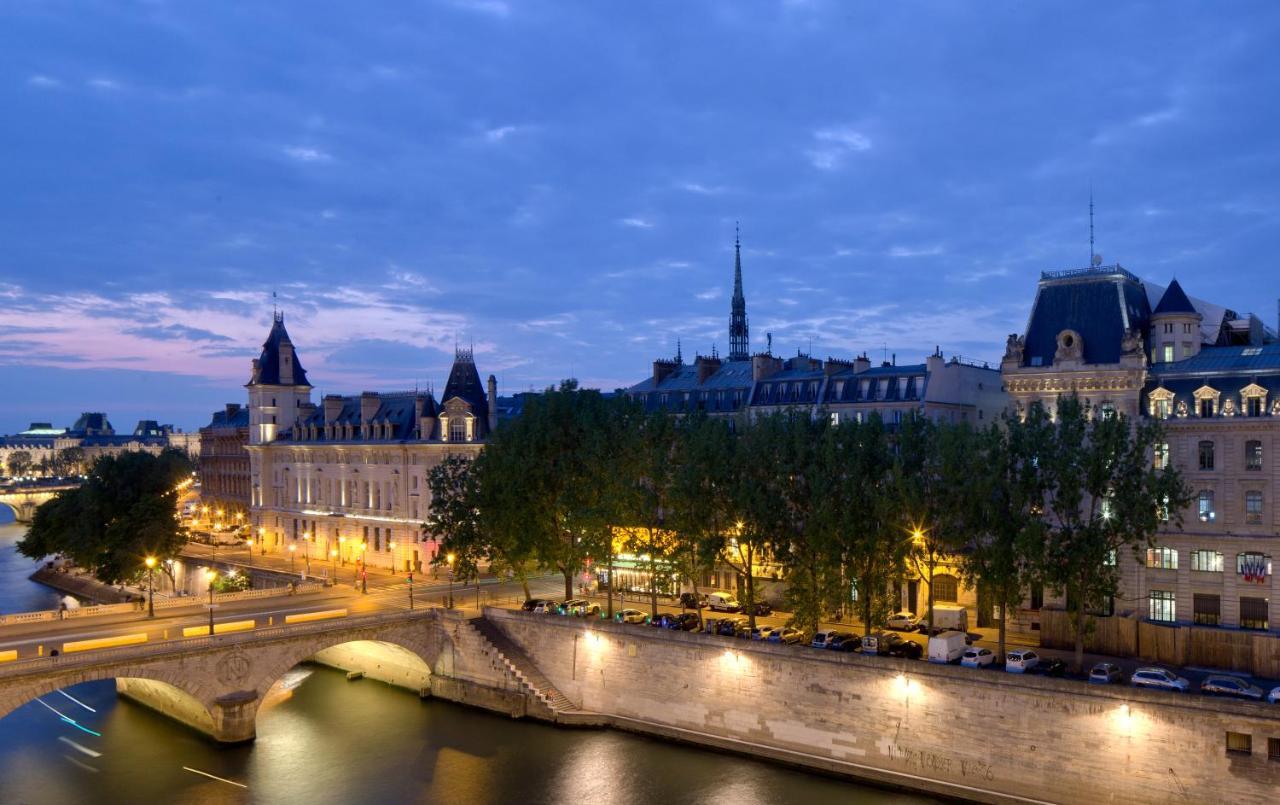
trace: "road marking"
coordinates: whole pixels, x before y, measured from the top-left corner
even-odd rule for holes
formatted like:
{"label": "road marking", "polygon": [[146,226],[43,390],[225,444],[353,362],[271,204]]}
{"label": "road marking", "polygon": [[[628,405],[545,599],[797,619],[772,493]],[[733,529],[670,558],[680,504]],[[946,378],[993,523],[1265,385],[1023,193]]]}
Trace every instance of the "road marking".
{"label": "road marking", "polygon": [[248,789],[247,785],[216,776],[207,772],[183,766],[182,769],[186,771],[200,775],[241,788]]}
{"label": "road marking", "polygon": [[72,740],[64,736],[59,736],[58,740],[70,746],[77,751],[90,757],[96,758],[101,756],[102,753],[95,751],[83,746]]}
{"label": "road marking", "polygon": [[57,692],[73,702],[83,707],[88,711],[96,713],[97,711],[93,708],[66,693],[65,691],[59,690]]}

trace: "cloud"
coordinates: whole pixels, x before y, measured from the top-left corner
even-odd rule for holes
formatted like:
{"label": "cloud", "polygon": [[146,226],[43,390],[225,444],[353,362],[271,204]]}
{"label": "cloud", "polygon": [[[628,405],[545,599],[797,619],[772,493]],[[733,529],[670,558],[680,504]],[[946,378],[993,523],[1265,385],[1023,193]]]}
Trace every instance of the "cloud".
{"label": "cloud", "polygon": [[86,85],[93,89],[107,91],[114,91],[122,89],[122,85],[120,83],[110,79],[97,77],[86,81]]}
{"label": "cloud", "polygon": [[996,268],[980,268],[969,271],[958,272],[947,275],[947,279],[951,281],[966,283],[976,283],[988,279],[1010,276],[1010,269],[1007,267],[998,267]]}
{"label": "cloud", "polygon": [[332,155],[327,152],[314,147],[304,146],[287,146],[282,149],[283,153],[288,157],[294,160],[305,163],[326,163],[334,161]]}
{"label": "cloud", "polygon": [[453,0],[452,5],[458,8],[500,18],[510,17],[511,7],[505,0]]}
{"label": "cloud", "polygon": [[708,301],[717,299],[721,297],[723,293],[723,289],[719,287],[714,287],[705,291],[695,294],[695,297],[700,300]]}
{"label": "cloud", "polygon": [[841,168],[849,155],[867,151],[873,146],[870,138],[860,132],[848,127],[829,127],[814,131],[812,135],[815,144],[804,152],[811,164],[818,169],[830,171]]}
{"label": "cloud", "polygon": [[33,74],[27,80],[27,84],[30,86],[43,89],[54,89],[62,87],[62,82],[58,79],[42,74]]}
{"label": "cloud", "polygon": [[687,181],[676,184],[677,188],[686,192],[709,196],[720,195],[728,192],[728,188],[721,186],[711,186],[696,182]]}
{"label": "cloud", "polygon": [[1138,115],[1121,123],[1102,128],[1091,140],[1092,145],[1107,145],[1130,136],[1142,130],[1159,128],[1179,120],[1183,115],[1183,107],[1176,105],[1171,105],[1154,111]]}
{"label": "cloud", "polygon": [[654,222],[640,217],[628,217],[619,220],[619,223],[624,226],[643,229],[650,229],[654,227]]}
{"label": "cloud", "polygon": [[507,125],[484,130],[483,137],[486,142],[493,144],[499,143],[507,139],[511,136],[521,131],[524,127],[513,125]]}
{"label": "cloud", "polygon": [[896,246],[891,247],[888,251],[886,255],[892,258],[909,258],[935,256],[943,254],[945,250],[941,245],[923,246]]}

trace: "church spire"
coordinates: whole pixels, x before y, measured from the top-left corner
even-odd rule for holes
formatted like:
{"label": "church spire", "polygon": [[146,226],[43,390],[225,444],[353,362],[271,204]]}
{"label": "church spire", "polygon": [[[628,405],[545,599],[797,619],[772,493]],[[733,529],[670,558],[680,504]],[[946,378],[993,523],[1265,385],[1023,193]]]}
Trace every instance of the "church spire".
{"label": "church spire", "polygon": [[731,317],[729,329],[730,350],[728,357],[729,361],[749,359],[749,332],[742,278],[740,243],[740,234],[735,222],[735,257],[734,290],[731,305]]}

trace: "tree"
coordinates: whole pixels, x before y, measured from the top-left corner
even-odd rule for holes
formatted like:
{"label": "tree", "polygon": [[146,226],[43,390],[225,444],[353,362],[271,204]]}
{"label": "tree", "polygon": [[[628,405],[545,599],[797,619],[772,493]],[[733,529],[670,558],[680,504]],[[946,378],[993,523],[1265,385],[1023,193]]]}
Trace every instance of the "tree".
{"label": "tree", "polygon": [[667,520],[672,508],[674,455],[676,435],[675,420],[662,411],[643,416],[632,431],[634,437],[624,440],[623,445],[632,448],[622,450],[612,469],[604,471],[623,480],[623,488],[615,491],[623,502],[621,513],[627,524],[624,528],[626,548],[644,564],[647,574],[652,618],[656,619],[659,575],[668,571],[671,556],[675,551],[676,542]]}
{"label": "tree", "polygon": [[128,452],[99,459],[83,485],[63,491],[37,509],[30,529],[18,545],[21,554],[36,559],[60,553],[111,585],[132,578],[142,570],[146,556],[153,556],[161,562],[178,554],[188,538],[177,514],[178,484],[191,474],[191,462],[180,451],[167,449],[157,456],[142,452]]}
{"label": "tree", "polygon": [[83,448],[77,446],[61,448],[56,455],[56,472],[60,475],[77,475],[82,473],[84,468],[85,456]]}
{"label": "tree", "polygon": [[733,463],[734,437],[726,420],[696,413],[680,421],[672,462],[671,516],[669,522],[675,536],[671,557],[678,575],[690,584],[694,597],[698,598],[698,580],[715,568],[719,553],[727,542],[726,536],[734,520],[730,497],[734,468]]}
{"label": "tree", "polygon": [[1059,397],[1054,418],[1035,413],[1028,417],[1031,454],[1043,473],[1045,534],[1041,549],[1035,556],[1035,573],[1051,590],[1064,595],[1075,632],[1074,671],[1081,671],[1088,614],[1104,607],[1119,590],[1119,554],[1128,547],[1137,555],[1144,548],[1151,547],[1161,522],[1171,520],[1180,528],[1182,511],[1190,502],[1191,492],[1171,463],[1156,471],[1151,456],[1162,435],[1158,422],[1131,423],[1124,415],[1096,410],[1073,395]]}
{"label": "tree", "polygon": [[8,473],[11,477],[20,477],[25,475],[32,465],[32,457],[29,451],[22,450],[11,452],[7,461]]}

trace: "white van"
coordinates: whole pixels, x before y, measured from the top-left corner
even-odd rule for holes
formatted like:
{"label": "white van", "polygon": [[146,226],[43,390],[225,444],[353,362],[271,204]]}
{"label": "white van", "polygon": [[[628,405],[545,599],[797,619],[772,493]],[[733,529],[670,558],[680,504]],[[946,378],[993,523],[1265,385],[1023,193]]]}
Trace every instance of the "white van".
{"label": "white van", "polygon": [[944,631],[930,638],[928,644],[928,661],[936,663],[951,663],[961,659],[967,647],[965,633],[957,631]]}
{"label": "white van", "polygon": [[[963,606],[947,603],[935,603],[933,610],[933,629],[938,630],[953,630],[963,632],[968,632],[968,622],[967,611]],[[922,626],[925,625],[925,619],[921,618]]]}
{"label": "white van", "polygon": [[730,592],[720,591],[710,593],[707,597],[707,608],[713,611],[734,612],[740,611],[741,607],[734,594]]}

